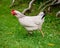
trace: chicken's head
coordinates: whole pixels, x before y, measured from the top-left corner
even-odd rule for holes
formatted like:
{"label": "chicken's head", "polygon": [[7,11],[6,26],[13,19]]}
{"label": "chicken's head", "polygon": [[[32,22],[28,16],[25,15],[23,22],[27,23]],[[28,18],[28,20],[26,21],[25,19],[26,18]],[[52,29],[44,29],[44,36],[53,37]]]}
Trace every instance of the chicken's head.
{"label": "chicken's head", "polygon": [[20,12],[16,10],[12,10],[11,13],[11,14],[17,16],[15,17],[19,18],[26,16],[24,15]]}
{"label": "chicken's head", "polygon": [[11,14],[13,15],[17,15],[17,14],[14,9],[13,11],[12,9]]}
{"label": "chicken's head", "polygon": [[16,16],[20,15],[21,17],[22,13],[16,10],[12,10],[11,13],[13,15],[18,15]]}

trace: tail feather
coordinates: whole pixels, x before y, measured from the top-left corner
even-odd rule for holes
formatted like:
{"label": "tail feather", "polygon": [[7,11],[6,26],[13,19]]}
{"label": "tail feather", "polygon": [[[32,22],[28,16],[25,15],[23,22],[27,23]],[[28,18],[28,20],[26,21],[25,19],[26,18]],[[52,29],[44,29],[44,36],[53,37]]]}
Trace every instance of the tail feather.
{"label": "tail feather", "polygon": [[43,15],[41,19],[42,19],[46,16],[44,14],[44,17]]}

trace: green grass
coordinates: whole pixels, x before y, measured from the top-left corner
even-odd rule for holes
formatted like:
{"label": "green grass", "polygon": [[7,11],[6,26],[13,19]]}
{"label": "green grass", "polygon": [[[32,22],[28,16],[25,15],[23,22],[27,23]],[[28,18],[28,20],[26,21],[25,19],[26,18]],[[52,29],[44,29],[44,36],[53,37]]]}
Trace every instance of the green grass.
{"label": "green grass", "polygon": [[[57,11],[58,8],[56,8],[56,10],[54,10],[51,14],[46,15],[44,25],[43,23],[43,28],[42,29],[45,34],[45,35],[44,39],[39,31],[32,31],[34,32],[33,35],[34,36],[29,36],[25,35],[27,34],[27,31],[23,28],[24,27],[20,25],[16,17],[11,15],[10,11],[11,11],[12,7],[11,10],[9,7],[11,1],[9,0],[10,1],[6,0],[1,0],[0,5],[0,48],[60,48],[60,18],[56,18],[54,14],[55,14],[55,11]],[[22,12],[23,10],[23,9],[27,7],[26,4],[26,3],[19,5],[19,8],[18,6],[12,9],[16,9]],[[35,15],[39,12],[37,10],[38,6],[36,4],[34,7],[36,6],[36,8],[34,8],[33,12],[32,10],[32,13],[26,15]]]}

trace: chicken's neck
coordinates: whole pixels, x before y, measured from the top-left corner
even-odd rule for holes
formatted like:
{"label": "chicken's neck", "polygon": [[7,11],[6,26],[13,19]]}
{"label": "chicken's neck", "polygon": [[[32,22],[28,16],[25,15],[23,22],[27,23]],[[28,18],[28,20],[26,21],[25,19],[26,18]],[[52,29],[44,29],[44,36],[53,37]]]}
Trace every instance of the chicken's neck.
{"label": "chicken's neck", "polygon": [[26,17],[23,15],[19,15],[19,14],[15,16],[18,18]]}

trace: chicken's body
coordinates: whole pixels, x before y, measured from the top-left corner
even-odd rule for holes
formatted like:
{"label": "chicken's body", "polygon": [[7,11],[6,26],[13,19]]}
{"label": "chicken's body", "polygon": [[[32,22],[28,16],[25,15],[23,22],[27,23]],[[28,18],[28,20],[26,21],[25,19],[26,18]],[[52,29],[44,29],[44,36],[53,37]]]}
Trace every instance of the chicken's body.
{"label": "chicken's body", "polygon": [[21,25],[23,25],[27,30],[27,31],[40,30],[41,30],[42,25],[44,21],[44,14],[45,16],[44,12],[39,13],[37,16],[26,16],[24,15],[18,11],[14,10],[13,12],[12,10],[12,14],[16,16],[18,19]]}
{"label": "chicken's body", "polygon": [[41,20],[40,16],[32,16],[34,17],[28,16],[23,17],[18,19],[21,25],[23,25],[28,31],[32,31],[35,30],[40,29],[44,21],[44,19]]}

